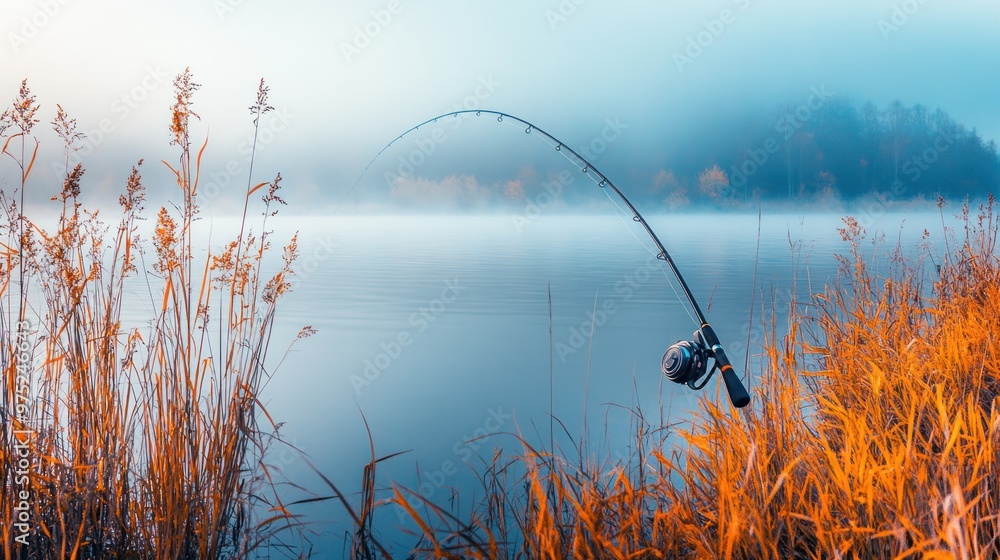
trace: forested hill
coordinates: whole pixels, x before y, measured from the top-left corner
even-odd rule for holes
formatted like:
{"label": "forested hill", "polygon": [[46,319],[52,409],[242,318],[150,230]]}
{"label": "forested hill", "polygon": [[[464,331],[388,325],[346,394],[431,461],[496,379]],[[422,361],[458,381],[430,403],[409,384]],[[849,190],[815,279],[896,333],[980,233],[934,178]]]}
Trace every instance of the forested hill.
{"label": "forested hill", "polygon": [[709,204],[715,206],[739,206],[759,199],[804,201],[849,200],[868,195],[892,195],[895,199],[980,196],[1000,188],[1000,160],[995,140],[985,140],[975,130],[957,122],[943,110],[918,105],[908,106],[896,101],[881,109],[870,102],[860,105],[843,98],[826,97],[819,90],[804,104],[786,104],[765,113],[714,128],[710,138],[676,152],[653,180],[648,195],[670,207],[678,208],[693,204]]}

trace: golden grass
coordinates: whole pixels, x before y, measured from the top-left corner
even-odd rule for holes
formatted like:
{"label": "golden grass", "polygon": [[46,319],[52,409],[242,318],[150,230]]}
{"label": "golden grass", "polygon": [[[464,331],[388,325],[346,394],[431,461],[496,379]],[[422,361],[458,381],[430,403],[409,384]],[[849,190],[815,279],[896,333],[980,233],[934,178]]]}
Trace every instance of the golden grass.
{"label": "golden grass", "polygon": [[[186,70],[176,78],[170,130],[180,158],[169,167],[183,202],[173,211],[163,208],[157,212],[151,254],[136,228],[144,213],[145,188],[139,171],[142,161],[133,168],[120,199],[122,217],[112,229],[78,202],[84,168],[67,164],[79,138],[75,123],[59,107],[53,127],[65,144],[67,167],[62,187],[53,200],[60,212],[57,226],[48,232],[23,214],[25,188],[41,188],[28,184],[39,144],[33,133],[38,107],[25,82],[12,108],[0,117],[1,154],[19,168],[17,199],[4,193],[0,201],[7,216],[0,260],[0,370],[2,374],[0,457],[0,553],[3,558],[245,558],[297,523],[278,500],[264,457],[277,432],[257,398],[269,375],[268,349],[278,298],[288,290],[296,248],[294,237],[284,251],[284,267],[272,277],[262,277],[260,264],[271,249],[265,222],[255,235],[247,225],[224,250],[200,263],[193,255],[192,223],[197,213],[198,179],[206,141],[195,155],[191,150],[192,99],[197,87]],[[156,308],[147,328],[125,328],[122,323],[126,279],[146,271],[159,278],[149,286]],[[265,217],[273,214],[280,174],[263,197]],[[253,122],[269,109],[262,80]],[[248,180],[247,205],[253,191]]]}
{"label": "golden grass", "polygon": [[[637,410],[636,454],[624,465],[546,454],[524,443],[524,454],[506,460],[498,452],[481,476],[487,495],[468,519],[457,519],[449,507],[433,504],[397,487],[388,502],[403,509],[417,523],[419,540],[410,555],[432,558],[724,558],[728,559],[913,558],[986,559],[1000,557],[1000,367],[997,363],[1000,326],[1000,264],[995,253],[997,227],[992,196],[976,217],[964,207],[965,234],[954,242],[939,269],[905,256],[898,247],[886,260],[864,252],[869,240],[857,221],[847,218],[841,232],[851,251],[841,258],[841,279],[806,305],[793,306],[787,334],[777,337],[773,310],[751,406],[739,412],[722,399],[702,398],[697,416],[676,433],[683,444],[670,450],[663,426],[650,426]],[[874,253],[885,250],[884,242],[872,242]]]}

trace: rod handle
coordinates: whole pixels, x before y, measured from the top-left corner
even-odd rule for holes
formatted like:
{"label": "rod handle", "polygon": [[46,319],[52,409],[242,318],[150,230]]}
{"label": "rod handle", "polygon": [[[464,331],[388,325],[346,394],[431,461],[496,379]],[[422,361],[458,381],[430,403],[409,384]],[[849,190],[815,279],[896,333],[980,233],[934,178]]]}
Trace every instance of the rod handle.
{"label": "rod handle", "polygon": [[701,332],[705,342],[710,348],[722,374],[729,398],[734,407],[742,408],[748,405],[751,399],[747,391],[733,367],[721,345],[717,336],[712,326],[706,323],[701,326]]}

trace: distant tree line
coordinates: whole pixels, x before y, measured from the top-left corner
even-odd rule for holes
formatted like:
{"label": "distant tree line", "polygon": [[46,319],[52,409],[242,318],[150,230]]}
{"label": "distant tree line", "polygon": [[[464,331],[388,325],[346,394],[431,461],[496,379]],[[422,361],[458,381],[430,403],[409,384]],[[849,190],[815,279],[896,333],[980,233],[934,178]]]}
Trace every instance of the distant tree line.
{"label": "distant tree line", "polygon": [[697,202],[723,206],[737,206],[761,199],[823,202],[889,193],[897,199],[928,197],[962,198],[996,191],[1000,185],[1000,158],[995,140],[984,140],[974,129],[958,123],[942,109],[931,110],[922,105],[907,106],[897,100],[880,110],[871,101],[859,107],[845,98],[815,95],[802,105],[787,103],[770,112],[745,119],[737,125],[727,125],[695,143],[686,153],[680,152],[652,180],[651,193],[668,206],[676,208]]}

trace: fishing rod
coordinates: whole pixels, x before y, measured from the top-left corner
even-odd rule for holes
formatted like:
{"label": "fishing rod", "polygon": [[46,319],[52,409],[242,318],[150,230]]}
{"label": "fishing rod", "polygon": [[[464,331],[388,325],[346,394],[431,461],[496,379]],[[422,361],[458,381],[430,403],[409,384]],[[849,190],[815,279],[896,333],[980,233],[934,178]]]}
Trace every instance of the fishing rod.
{"label": "fishing rod", "polygon": [[[721,345],[717,335],[705,316],[672,257],[658,237],[634,205],[612,181],[579,153],[549,133],[524,119],[499,111],[470,109],[455,111],[439,115],[410,128],[391,141],[377,153],[345,196],[349,195],[357,186],[367,171],[380,155],[404,137],[426,125],[435,123],[442,119],[470,114],[495,116],[499,123],[506,119],[525,126],[525,134],[538,134],[603,189],[609,189],[625,204],[632,215],[633,221],[638,222],[652,240],[659,252],[657,258],[665,262],[679,283],[700,324],[693,336],[693,341],[682,340],[668,347],[661,361],[661,370],[668,379],[679,384],[685,384],[694,390],[702,390],[716,371],[721,372],[730,400],[735,407],[742,408],[749,404],[750,397]],[[708,370],[708,358],[714,361],[712,369]]]}

